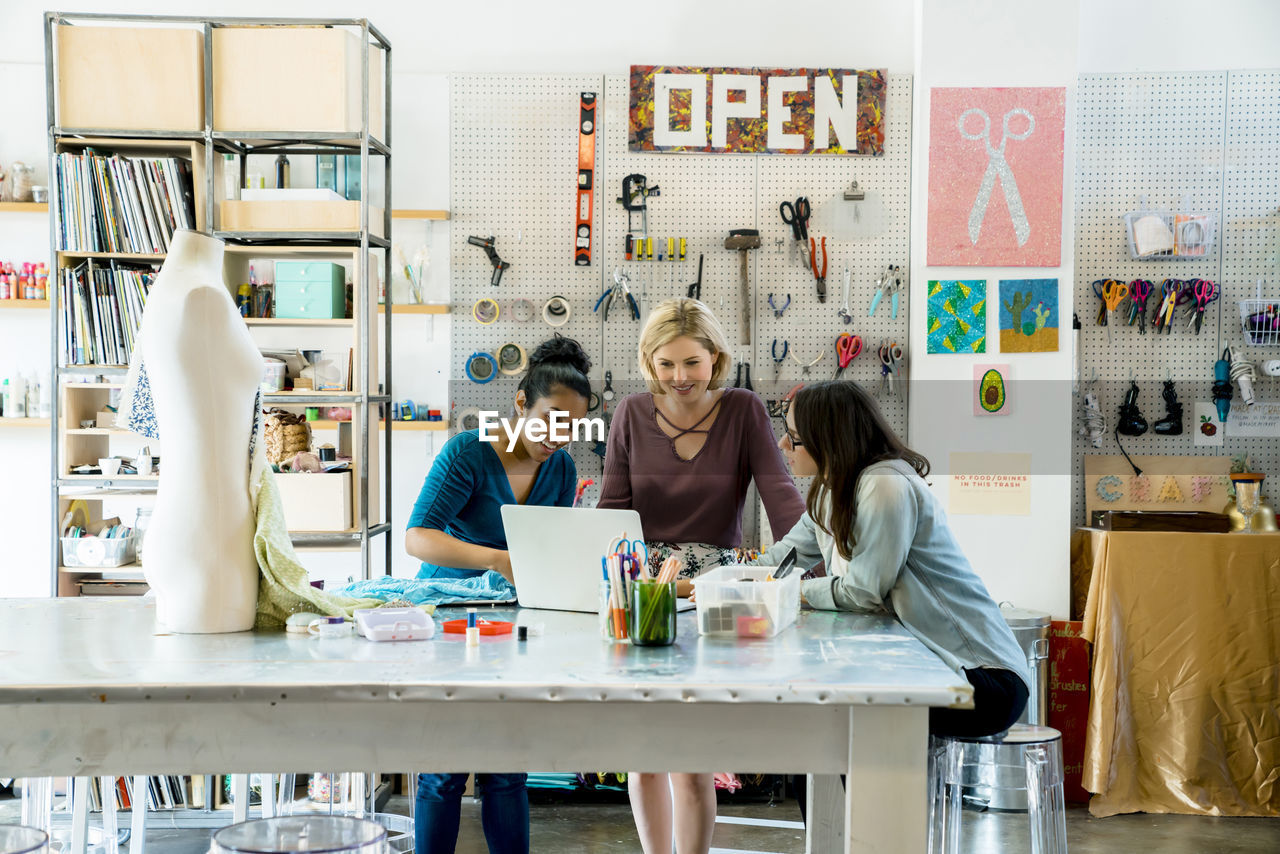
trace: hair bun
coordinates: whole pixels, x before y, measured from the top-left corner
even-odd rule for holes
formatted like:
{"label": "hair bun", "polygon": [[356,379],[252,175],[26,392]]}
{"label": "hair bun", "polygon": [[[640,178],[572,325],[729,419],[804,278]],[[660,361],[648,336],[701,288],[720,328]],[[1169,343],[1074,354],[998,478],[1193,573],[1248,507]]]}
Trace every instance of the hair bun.
{"label": "hair bun", "polygon": [[576,340],[558,334],[539,344],[529,358],[529,371],[543,364],[562,364],[574,369],[585,376],[589,373],[592,364],[585,350]]}

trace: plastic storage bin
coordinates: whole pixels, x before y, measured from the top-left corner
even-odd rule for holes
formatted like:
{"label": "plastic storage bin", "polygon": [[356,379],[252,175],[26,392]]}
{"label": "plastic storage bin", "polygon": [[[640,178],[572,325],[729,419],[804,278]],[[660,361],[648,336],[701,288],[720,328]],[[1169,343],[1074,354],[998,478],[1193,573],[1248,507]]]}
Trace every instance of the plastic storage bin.
{"label": "plastic storage bin", "polygon": [[135,535],[126,537],[114,538],[86,537],[61,537],[63,565],[69,567],[88,567],[92,568],[117,567],[135,562]]}
{"label": "plastic storage bin", "polygon": [[341,265],[330,262],[308,261],[278,261],[275,266],[275,314],[276,318],[301,319],[339,319],[345,317],[345,271]]}
{"label": "plastic storage bin", "polygon": [[1146,210],[1128,213],[1124,215],[1130,257],[1136,260],[1203,260],[1213,252],[1216,238],[1216,214],[1178,214]]}
{"label": "plastic storage bin", "polygon": [[695,579],[698,626],[700,634],[715,637],[772,637],[793,624],[799,615],[801,574],[793,573],[781,581],[766,581],[777,567],[734,566],[715,569]]}

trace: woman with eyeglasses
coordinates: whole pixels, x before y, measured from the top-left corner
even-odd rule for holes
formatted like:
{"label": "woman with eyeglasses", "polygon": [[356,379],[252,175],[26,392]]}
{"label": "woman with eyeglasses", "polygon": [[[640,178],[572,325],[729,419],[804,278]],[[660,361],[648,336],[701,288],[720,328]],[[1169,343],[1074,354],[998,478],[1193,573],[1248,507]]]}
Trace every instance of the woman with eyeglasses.
{"label": "woman with eyeglasses", "polygon": [[814,609],[889,613],[974,688],[974,709],[930,709],[929,729],[934,735],[974,737],[1003,732],[1018,719],[1029,697],[1030,678],[1022,651],[996,605],[958,545],[941,504],[925,482],[930,463],[923,456],[905,446],[888,425],[875,400],[856,382],[828,381],[799,389],[786,415],[786,432],[778,444],[795,475],[813,477],[806,501],[806,512],[797,525],[757,560],[760,565],[776,565],[793,546],[797,551],[797,572],[825,560],[826,576],[802,582],[802,597]]}
{"label": "woman with eyeglasses", "polygon": [[[742,511],[753,480],[759,492],[776,538],[792,528],[803,512],[803,502],[783,463],[763,401],[751,390],[723,387],[731,361],[722,327],[706,305],[696,299],[669,299],[654,307],[640,337],[637,358],[649,390],[622,399],[610,425],[599,508],[636,509],[640,514],[652,564],[659,565],[669,555],[678,555],[684,564],[678,587],[681,596],[688,596],[695,576],[712,568],[737,562],[734,550],[742,544]],[[677,854],[696,854],[710,850],[716,807],[713,774],[637,773],[628,775],[628,788],[639,835],[645,854],[671,854],[673,837]]]}

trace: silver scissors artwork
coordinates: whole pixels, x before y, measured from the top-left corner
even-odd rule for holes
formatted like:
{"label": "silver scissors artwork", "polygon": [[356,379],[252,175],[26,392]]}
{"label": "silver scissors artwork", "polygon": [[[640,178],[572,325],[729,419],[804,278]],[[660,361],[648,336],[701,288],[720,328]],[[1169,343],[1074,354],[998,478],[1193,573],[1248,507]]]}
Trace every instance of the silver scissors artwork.
{"label": "silver scissors artwork", "polygon": [[[1007,139],[1026,140],[1035,129],[1035,120],[1029,111],[1019,108],[1010,109],[1003,117],[1002,139],[998,147],[993,147],[990,140],[991,121],[989,115],[981,108],[969,108],[961,114],[958,121],[958,130],[963,138],[969,140],[983,140],[988,156],[988,164],[970,213],[968,226],[971,243],[976,245],[978,240],[996,178],[1000,179],[1014,228],[1019,248],[1029,239],[1030,228],[1014,176],[1004,154]],[[965,130],[966,121],[972,113],[980,116],[984,124],[983,129],[978,133],[970,133]],[[1010,118],[1021,115],[1029,122],[1026,130],[1019,133],[1010,133]]]}

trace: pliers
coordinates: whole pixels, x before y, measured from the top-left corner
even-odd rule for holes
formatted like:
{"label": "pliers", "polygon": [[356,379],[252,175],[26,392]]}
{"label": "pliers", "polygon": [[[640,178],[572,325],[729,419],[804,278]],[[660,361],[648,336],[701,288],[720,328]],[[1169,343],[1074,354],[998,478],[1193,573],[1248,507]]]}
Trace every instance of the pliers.
{"label": "pliers", "polygon": [[821,270],[819,269],[817,249],[819,245],[815,238],[809,237],[810,259],[810,265],[815,277],[819,303],[825,303],[826,297],[826,279],[828,264],[828,258],[826,246],[826,237],[822,236],[820,243],[822,254]]}
{"label": "pliers", "polygon": [[[738,362],[734,386],[736,388],[743,388],[754,391],[752,384],[750,372],[751,368],[749,363]],[[744,369],[745,367],[745,384],[743,379]]]}
{"label": "pliers", "polygon": [[780,374],[782,364],[787,358],[789,351],[789,343],[785,338],[782,342],[782,349],[780,354],[778,351],[778,339],[774,338],[772,342],[771,349],[771,354],[775,367],[775,383],[778,381]]}
{"label": "pliers", "polygon": [[768,304],[774,312],[776,317],[781,318],[786,310],[789,306],[791,301],[791,294],[786,294],[786,302],[779,306],[775,304],[773,295],[771,292],[768,296]]}
{"label": "pliers", "polygon": [[593,312],[598,312],[603,304],[604,308],[603,319],[607,321],[610,308],[615,301],[622,302],[624,297],[629,309],[631,317],[638,320],[640,316],[638,305],[631,293],[629,285],[629,277],[618,268],[614,272],[615,285],[604,292],[594,305]]}

